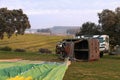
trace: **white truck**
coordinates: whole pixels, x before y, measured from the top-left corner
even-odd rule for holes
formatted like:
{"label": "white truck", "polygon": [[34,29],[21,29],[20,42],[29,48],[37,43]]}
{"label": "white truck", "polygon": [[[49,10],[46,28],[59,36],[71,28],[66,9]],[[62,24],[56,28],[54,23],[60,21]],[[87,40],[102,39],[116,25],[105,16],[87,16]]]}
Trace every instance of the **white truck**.
{"label": "white truck", "polygon": [[94,38],[99,40],[99,47],[100,53],[100,57],[102,57],[104,53],[108,53],[110,51],[109,42],[109,36],[107,35],[83,35],[79,36],[75,36],[75,38],[82,38],[86,39],[90,38]]}

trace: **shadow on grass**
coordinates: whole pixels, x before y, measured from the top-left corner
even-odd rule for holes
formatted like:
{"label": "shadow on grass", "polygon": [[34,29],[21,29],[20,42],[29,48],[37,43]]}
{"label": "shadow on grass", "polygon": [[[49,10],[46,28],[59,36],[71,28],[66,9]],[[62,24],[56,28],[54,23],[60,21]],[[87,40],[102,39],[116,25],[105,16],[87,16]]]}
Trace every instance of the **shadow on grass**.
{"label": "shadow on grass", "polygon": [[103,59],[109,59],[120,60],[120,55],[107,55],[103,56]]}

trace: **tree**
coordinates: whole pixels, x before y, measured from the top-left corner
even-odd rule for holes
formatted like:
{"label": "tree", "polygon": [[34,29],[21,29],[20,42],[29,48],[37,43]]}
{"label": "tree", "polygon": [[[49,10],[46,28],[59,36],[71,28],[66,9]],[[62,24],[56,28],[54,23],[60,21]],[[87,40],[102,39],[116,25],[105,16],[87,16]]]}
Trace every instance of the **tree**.
{"label": "tree", "polygon": [[115,38],[116,42],[116,46],[117,44],[120,45],[120,36],[119,38],[120,34],[120,7],[119,7],[115,9],[115,11],[117,18],[117,22],[115,26],[115,30],[116,34],[115,32],[116,36]]}
{"label": "tree", "polygon": [[110,44],[114,45],[118,45],[116,44],[120,45],[120,36],[119,38],[120,34],[120,8],[119,7],[115,9],[115,11],[110,10],[106,9],[104,10],[100,13],[98,13],[99,20],[99,24],[100,24],[103,30],[103,33],[109,35],[110,37]]}
{"label": "tree", "polygon": [[17,10],[13,9],[15,10],[9,10],[6,8],[1,8],[0,11],[0,39],[3,39],[4,37],[4,33],[6,33],[9,39],[12,35],[12,34],[16,33],[16,35],[19,34],[23,35],[25,30],[26,29],[31,27],[28,19],[27,15],[23,13],[22,9]]}
{"label": "tree", "polygon": [[97,33],[97,35],[100,34],[101,34],[101,27],[99,26],[94,23],[90,22],[85,22],[87,23],[82,24],[82,27],[80,27],[80,32],[75,35],[96,35]]}
{"label": "tree", "polygon": [[[115,30],[114,29],[113,25],[114,27],[117,21],[116,15],[113,11],[106,9],[104,10],[100,13],[98,13],[99,19],[99,24],[101,24],[103,31],[105,34],[110,34],[111,30]],[[106,33],[106,31],[107,31],[107,32]]]}

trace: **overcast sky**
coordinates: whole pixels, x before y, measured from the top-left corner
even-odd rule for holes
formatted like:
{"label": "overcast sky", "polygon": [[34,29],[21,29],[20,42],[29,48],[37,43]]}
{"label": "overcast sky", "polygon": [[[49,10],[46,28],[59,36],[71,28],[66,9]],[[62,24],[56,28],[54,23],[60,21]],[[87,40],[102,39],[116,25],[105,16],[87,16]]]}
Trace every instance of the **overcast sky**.
{"label": "overcast sky", "polygon": [[3,7],[7,7],[9,9],[23,9],[24,13],[28,15],[32,28],[31,26],[32,29],[44,28],[56,26],[80,26],[84,23],[88,21],[95,22],[97,25],[98,21],[98,18],[97,13],[102,11],[104,9],[108,9],[113,10],[117,7],[120,7],[120,0],[0,0],[0,8]]}

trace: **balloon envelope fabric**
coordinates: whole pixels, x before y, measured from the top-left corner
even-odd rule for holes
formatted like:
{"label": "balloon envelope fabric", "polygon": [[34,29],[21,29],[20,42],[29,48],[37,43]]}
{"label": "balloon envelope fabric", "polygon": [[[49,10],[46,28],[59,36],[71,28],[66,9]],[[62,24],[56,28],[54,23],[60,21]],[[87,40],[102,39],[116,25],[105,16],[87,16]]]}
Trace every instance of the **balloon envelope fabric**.
{"label": "balloon envelope fabric", "polygon": [[64,76],[66,69],[67,71],[68,65],[67,67],[66,63],[49,62],[41,62],[37,61],[39,62],[29,61],[21,61],[19,62],[0,62],[0,80],[62,80]]}

